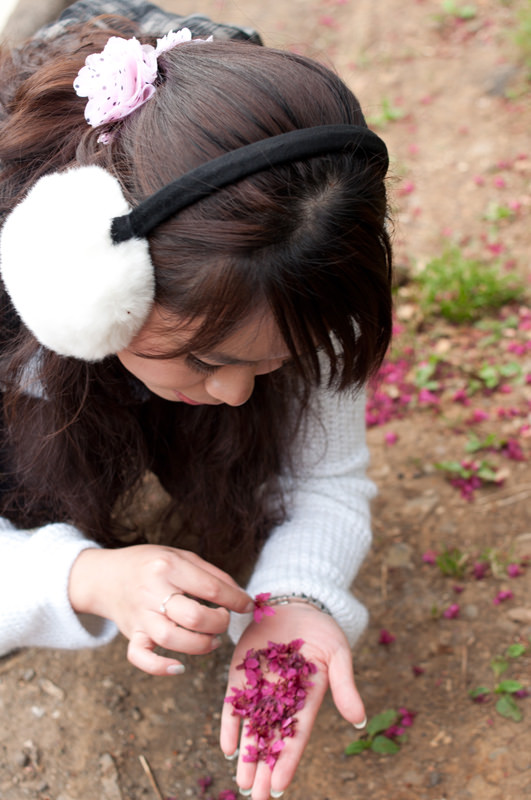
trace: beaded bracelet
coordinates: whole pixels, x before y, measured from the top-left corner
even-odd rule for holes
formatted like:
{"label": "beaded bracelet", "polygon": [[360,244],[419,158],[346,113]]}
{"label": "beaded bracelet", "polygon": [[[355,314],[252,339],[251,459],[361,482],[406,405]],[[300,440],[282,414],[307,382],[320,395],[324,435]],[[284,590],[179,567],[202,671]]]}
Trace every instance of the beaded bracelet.
{"label": "beaded bracelet", "polygon": [[330,616],[333,616],[331,612],[324,603],[317,599],[302,593],[300,594],[292,594],[270,597],[267,601],[267,606],[284,605],[292,603],[300,603],[312,606],[318,610]]}

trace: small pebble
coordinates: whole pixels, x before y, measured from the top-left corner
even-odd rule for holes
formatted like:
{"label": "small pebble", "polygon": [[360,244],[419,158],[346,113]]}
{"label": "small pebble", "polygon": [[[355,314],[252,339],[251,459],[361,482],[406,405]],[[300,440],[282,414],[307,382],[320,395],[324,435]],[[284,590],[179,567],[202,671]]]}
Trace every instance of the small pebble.
{"label": "small pebble", "polygon": [[468,619],[477,619],[479,615],[479,610],[477,605],[473,604],[468,604],[463,607],[463,615]]}
{"label": "small pebble", "polygon": [[30,758],[28,752],[20,751],[15,754],[14,762],[17,766],[22,768],[28,766],[30,763]]}
{"label": "small pebble", "polygon": [[442,782],[442,775],[441,773],[436,771],[432,771],[429,775],[428,780],[428,786],[431,787],[437,786],[438,784]]}

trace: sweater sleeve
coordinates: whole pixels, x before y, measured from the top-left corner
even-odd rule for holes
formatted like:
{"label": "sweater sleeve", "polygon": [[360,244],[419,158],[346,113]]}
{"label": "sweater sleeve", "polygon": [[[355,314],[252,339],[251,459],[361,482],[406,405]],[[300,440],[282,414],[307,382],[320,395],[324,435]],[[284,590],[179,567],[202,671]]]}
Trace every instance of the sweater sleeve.
{"label": "sweater sleeve", "polygon": [[[361,392],[356,398],[322,389],[317,394],[311,416],[299,444],[300,471],[293,483],[288,520],[271,533],[262,550],[247,589],[251,596],[266,591],[272,595],[303,594],[320,600],[330,611],[352,646],[366,627],[368,616],[366,609],[350,592],[350,587],[368,551],[371,542],[369,501],[376,493],[375,485],[365,475],[369,458],[365,438],[365,395]],[[232,614],[230,635],[236,642],[250,621],[251,616]]]}
{"label": "sweater sleeve", "polygon": [[81,550],[99,546],[86,538],[74,527],[63,523],[55,523],[30,531],[17,530],[7,519],[0,518],[0,656],[20,647],[32,646],[74,649],[102,645],[111,640],[117,632],[116,626],[110,621],[96,616],[76,614],[70,605],[68,593],[68,583],[71,567]]}

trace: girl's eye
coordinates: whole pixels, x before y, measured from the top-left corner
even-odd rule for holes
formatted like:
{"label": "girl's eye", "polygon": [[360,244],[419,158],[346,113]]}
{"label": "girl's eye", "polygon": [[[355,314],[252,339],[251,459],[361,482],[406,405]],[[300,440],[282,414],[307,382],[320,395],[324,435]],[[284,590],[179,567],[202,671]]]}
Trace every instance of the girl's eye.
{"label": "girl's eye", "polygon": [[214,365],[208,364],[202,361],[193,355],[189,353],[186,357],[186,361],[189,366],[196,371],[206,375],[211,374],[215,372],[219,367],[218,365]]}

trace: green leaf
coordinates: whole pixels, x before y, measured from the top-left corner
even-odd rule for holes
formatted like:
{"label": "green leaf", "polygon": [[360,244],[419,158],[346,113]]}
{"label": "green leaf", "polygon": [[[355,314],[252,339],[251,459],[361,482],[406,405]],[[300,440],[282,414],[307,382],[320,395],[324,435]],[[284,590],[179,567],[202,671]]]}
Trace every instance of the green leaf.
{"label": "green leaf", "polygon": [[477,472],[478,477],[487,482],[496,482],[497,478],[497,474],[496,470],[491,467],[491,465],[486,462],[481,462],[480,466]]}
{"label": "green leaf", "polygon": [[504,695],[496,702],[496,711],[502,716],[506,718],[512,719],[517,722],[521,721],[523,714],[512,696],[508,695]]}
{"label": "green leaf", "polygon": [[371,749],[375,752],[383,754],[392,754],[397,753],[400,749],[399,745],[392,740],[382,735],[380,735],[375,737],[371,744]]}
{"label": "green leaf", "polygon": [[477,11],[476,7],[470,3],[469,5],[465,5],[460,8],[457,12],[457,16],[461,19],[466,20],[474,19],[476,17]]}
{"label": "green leaf", "polygon": [[474,453],[482,449],[483,449],[484,445],[482,440],[480,440],[478,436],[472,433],[469,437],[468,441],[465,446],[465,453]]}
{"label": "green leaf", "polygon": [[473,698],[483,695],[490,694],[490,689],[487,687],[481,686],[476,688],[469,691],[469,695]]}
{"label": "green leaf", "polygon": [[508,679],[499,683],[495,690],[496,693],[507,693],[511,694],[520,690],[524,687],[519,681],[513,680]]}
{"label": "green leaf", "polygon": [[346,747],[344,751],[346,755],[354,755],[359,754],[365,750],[371,748],[371,741],[364,739],[360,739],[352,742]]}
{"label": "green leaf", "polygon": [[494,388],[498,385],[499,381],[499,373],[496,367],[489,365],[485,365],[478,370],[478,374],[488,388]]}
{"label": "green leaf", "polygon": [[502,656],[498,656],[491,661],[491,667],[496,677],[498,677],[505,672],[508,668],[508,663]]}
{"label": "green leaf", "polygon": [[481,382],[473,378],[468,381],[467,387],[467,391],[469,396],[474,394],[479,391],[482,387]]}
{"label": "green leaf", "polygon": [[398,716],[397,712],[393,709],[389,709],[371,718],[367,726],[367,732],[371,737],[390,727],[397,720]]}
{"label": "green leaf", "polygon": [[516,658],[524,654],[527,648],[524,644],[516,643],[509,646],[506,651],[507,655],[512,658]]}
{"label": "green leaf", "polygon": [[460,475],[463,469],[459,461],[445,461],[441,462],[437,462],[434,467],[448,472],[454,474],[454,473]]}
{"label": "green leaf", "polygon": [[522,371],[520,364],[516,362],[510,362],[500,365],[499,370],[501,375],[505,377],[512,377],[519,376]]}
{"label": "green leaf", "polygon": [[426,388],[433,391],[438,389],[440,386],[440,382],[434,379],[440,360],[438,356],[431,355],[427,362],[418,367],[415,372],[415,384],[420,388]]}
{"label": "green leaf", "polygon": [[442,574],[459,578],[463,576],[468,556],[456,548],[450,550],[446,549],[436,557],[436,563],[442,573]]}
{"label": "green leaf", "polygon": [[504,219],[510,218],[513,214],[512,210],[509,207],[495,203],[490,203],[484,215],[484,218],[489,221],[494,222]]}
{"label": "green leaf", "polygon": [[492,433],[481,439],[474,434],[470,434],[469,439],[465,447],[465,451],[468,453],[474,453],[484,449],[498,446],[498,439],[496,434]]}

